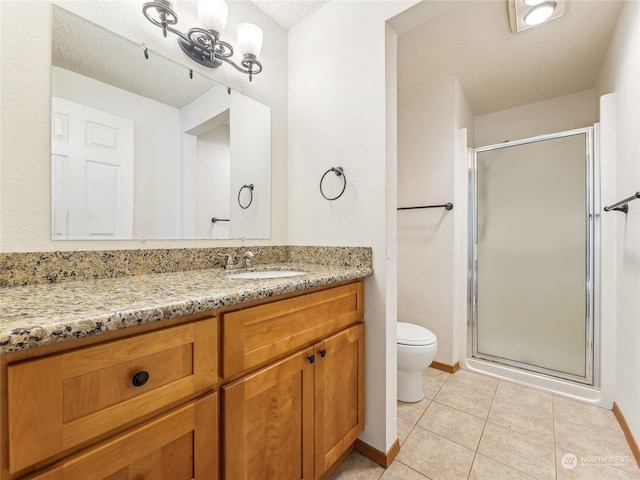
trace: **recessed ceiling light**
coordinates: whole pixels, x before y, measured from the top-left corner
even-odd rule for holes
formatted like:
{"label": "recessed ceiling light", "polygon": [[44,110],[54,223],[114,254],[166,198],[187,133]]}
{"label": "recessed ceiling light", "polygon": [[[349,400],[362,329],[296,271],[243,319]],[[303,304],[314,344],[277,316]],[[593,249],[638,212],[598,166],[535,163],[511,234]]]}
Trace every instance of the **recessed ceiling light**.
{"label": "recessed ceiling light", "polygon": [[[541,23],[547,22],[563,16],[564,14],[564,7],[567,0],[507,0],[507,4],[509,13],[509,19],[512,32],[517,33],[535,27]],[[528,5],[527,3],[537,2],[537,5]]]}
{"label": "recessed ceiling light", "polygon": [[525,15],[524,19],[525,23],[532,26],[541,24],[550,18],[553,14],[555,10],[556,6],[556,2],[546,2],[538,5],[534,7]]}
{"label": "recessed ceiling light", "polygon": [[523,0],[523,4],[524,3],[529,6],[534,6],[544,2],[546,0]]}

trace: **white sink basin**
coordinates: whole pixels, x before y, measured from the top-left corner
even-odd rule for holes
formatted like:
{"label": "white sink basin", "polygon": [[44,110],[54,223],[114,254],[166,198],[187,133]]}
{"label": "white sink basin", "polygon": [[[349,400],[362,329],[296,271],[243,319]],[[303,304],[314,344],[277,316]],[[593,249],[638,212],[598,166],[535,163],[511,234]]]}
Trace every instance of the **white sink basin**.
{"label": "white sink basin", "polygon": [[261,279],[278,278],[289,277],[303,275],[307,272],[292,270],[264,270],[262,271],[249,271],[232,274],[228,275],[229,278],[240,279]]}

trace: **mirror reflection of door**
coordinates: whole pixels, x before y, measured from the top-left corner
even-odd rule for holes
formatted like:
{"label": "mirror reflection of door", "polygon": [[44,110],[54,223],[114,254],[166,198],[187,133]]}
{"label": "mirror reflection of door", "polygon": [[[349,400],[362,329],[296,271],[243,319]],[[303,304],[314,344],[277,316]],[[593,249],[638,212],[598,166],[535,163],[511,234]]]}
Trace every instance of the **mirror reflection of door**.
{"label": "mirror reflection of door", "polygon": [[132,121],[54,96],[52,100],[52,162],[54,174],[52,178],[52,238],[57,239],[123,239],[132,238],[133,220],[133,189],[134,127]]}

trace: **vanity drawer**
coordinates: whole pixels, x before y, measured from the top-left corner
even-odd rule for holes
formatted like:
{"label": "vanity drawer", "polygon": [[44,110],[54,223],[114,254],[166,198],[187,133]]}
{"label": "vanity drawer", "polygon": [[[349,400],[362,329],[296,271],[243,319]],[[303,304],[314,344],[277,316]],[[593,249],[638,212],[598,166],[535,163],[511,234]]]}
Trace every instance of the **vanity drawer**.
{"label": "vanity drawer", "polygon": [[9,468],[13,473],[125,425],[214,385],[217,381],[217,325],[214,316],[203,320],[132,336],[66,352],[9,365],[8,370],[9,450]]}
{"label": "vanity drawer", "polygon": [[222,377],[227,378],[290,352],[364,319],[363,295],[364,291],[363,282],[356,282],[321,291],[227,313],[221,314],[222,340]]}
{"label": "vanity drawer", "polygon": [[139,479],[197,480],[212,480],[217,478],[218,464],[218,431],[217,426],[218,394],[214,393],[187,404],[65,459],[46,472],[35,475],[31,480],[116,480]]}

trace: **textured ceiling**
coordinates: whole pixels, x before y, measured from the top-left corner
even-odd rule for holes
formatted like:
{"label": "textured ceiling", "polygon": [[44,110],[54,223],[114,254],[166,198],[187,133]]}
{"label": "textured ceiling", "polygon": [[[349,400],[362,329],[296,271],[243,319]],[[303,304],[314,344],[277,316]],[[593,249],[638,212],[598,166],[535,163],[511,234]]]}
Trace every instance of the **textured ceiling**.
{"label": "textured ceiling", "polygon": [[[403,91],[453,75],[457,76],[475,115],[480,115],[594,88],[622,3],[616,0],[591,1],[587,0],[567,0],[564,16],[537,27],[513,35],[510,29],[507,1],[464,1],[450,2],[449,7],[424,23],[401,34],[398,39],[398,89]],[[418,7],[428,10],[429,4],[441,10],[439,1],[425,1]],[[411,9],[401,15],[411,18]]]}
{"label": "textured ceiling", "polygon": [[52,50],[52,64],[56,66],[94,79],[177,108],[183,107],[217,83],[194,71],[193,78],[189,77],[190,69],[156,53],[150,51],[149,59],[145,59],[143,47],[114,33],[58,7],[53,7]]}
{"label": "textured ceiling", "polygon": [[324,5],[330,0],[253,0],[254,4],[272,18],[285,29],[289,29]]}
{"label": "textured ceiling", "polygon": [[[516,34],[511,33],[506,0],[456,1],[425,0],[392,21],[393,27],[402,32],[398,39],[398,88],[403,91],[453,75],[457,76],[476,116],[580,91],[594,87],[622,4],[619,0],[568,0],[564,16],[541,26]],[[194,78],[189,80],[189,69],[166,58],[152,53],[149,60],[145,60],[141,46],[59,8],[54,8],[53,41],[53,64],[179,108],[197,97],[216,82],[194,72]],[[285,28],[289,28],[324,5],[329,0],[305,0],[275,1],[255,0],[256,4]]]}

